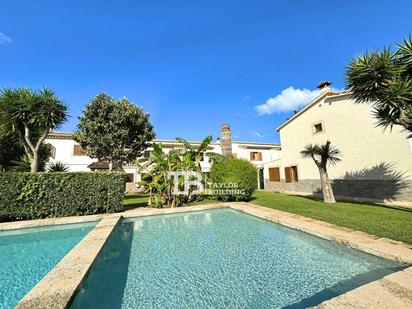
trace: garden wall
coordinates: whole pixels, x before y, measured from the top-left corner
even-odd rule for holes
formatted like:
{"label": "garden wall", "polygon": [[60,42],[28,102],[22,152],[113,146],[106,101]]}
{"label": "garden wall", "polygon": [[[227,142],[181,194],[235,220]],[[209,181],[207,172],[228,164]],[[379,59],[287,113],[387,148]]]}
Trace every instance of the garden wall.
{"label": "garden wall", "polygon": [[[336,179],[331,181],[336,199],[366,202],[406,205],[412,205],[412,180],[404,180],[400,181],[395,179]],[[270,182],[267,178],[265,181],[265,190],[271,191],[318,196],[322,196],[320,180],[308,179],[299,180],[298,182],[285,183],[284,181],[278,182]]]}

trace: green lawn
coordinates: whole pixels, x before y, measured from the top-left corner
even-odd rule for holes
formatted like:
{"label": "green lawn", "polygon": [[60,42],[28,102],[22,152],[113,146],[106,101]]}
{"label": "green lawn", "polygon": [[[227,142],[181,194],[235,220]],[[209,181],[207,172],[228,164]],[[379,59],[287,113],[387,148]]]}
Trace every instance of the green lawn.
{"label": "green lawn", "polygon": [[124,210],[128,210],[141,207],[145,207],[147,206],[148,196],[147,194],[138,194],[134,195],[126,195],[123,201]]}
{"label": "green lawn", "polygon": [[255,204],[296,214],[327,222],[361,231],[375,235],[401,241],[412,244],[412,209],[367,204],[344,202],[339,202],[335,204],[326,204],[321,201],[309,198],[298,196],[292,196],[283,194],[266,192],[256,192],[254,198],[251,202]]}

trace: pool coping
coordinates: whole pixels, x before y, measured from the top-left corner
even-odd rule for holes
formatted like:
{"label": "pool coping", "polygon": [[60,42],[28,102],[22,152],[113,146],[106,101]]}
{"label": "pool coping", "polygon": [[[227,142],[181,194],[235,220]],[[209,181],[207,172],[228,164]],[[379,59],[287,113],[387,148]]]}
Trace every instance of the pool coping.
{"label": "pool coping", "polygon": [[[88,222],[99,221],[110,214],[99,214],[97,215],[73,216],[68,217],[39,219],[20,221],[6,222],[0,223],[0,231],[6,231],[18,229],[33,228],[47,226],[61,225],[70,224],[84,223]],[[115,215],[114,213],[109,215]]]}
{"label": "pool coping", "polygon": [[115,215],[107,216],[100,221],[93,230],[86,235],[48,274],[44,277],[21,299],[15,308],[67,308],[70,304],[81,285],[86,278],[89,271],[95,262],[96,258],[121,218],[121,215]]}
{"label": "pool coping", "polygon": [[[42,221],[41,226],[48,225],[75,223],[101,220],[93,230],[81,241],[41,280],[23,298],[16,308],[67,308],[71,303],[82,283],[86,278],[88,273],[102,248],[121,218],[129,218],[167,214],[173,214],[223,208],[230,208],[242,212],[332,241],[387,259],[411,265],[412,261],[412,245],[401,242],[375,236],[362,232],[301,216],[245,202],[228,202],[173,208],[156,209],[152,208],[141,208],[121,213],[67,218],[35,220],[26,223],[20,222],[20,226],[29,227],[39,226],[34,224],[38,221]],[[362,286],[319,304],[317,308],[334,308],[338,306],[342,308],[392,308],[395,303],[406,307],[412,305],[412,266]],[[12,229],[13,224],[0,224],[0,230]],[[386,295],[386,298],[375,297],[376,294]]]}

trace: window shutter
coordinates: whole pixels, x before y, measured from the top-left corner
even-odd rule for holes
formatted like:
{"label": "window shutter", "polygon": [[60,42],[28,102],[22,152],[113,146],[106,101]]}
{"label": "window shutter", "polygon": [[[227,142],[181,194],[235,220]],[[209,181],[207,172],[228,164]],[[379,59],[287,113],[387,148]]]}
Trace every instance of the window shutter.
{"label": "window shutter", "polygon": [[262,161],[262,152],[258,152],[258,160],[261,161]]}
{"label": "window shutter", "polygon": [[274,167],[276,168],[269,168],[269,180],[272,182],[279,182],[280,180],[280,171],[278,167]]}
{"label": "window shutter", "polygon": [[291,168],[289,167],[285,167],[284,172],[285,170],[285,182],[287,182],[288,183],[292,181],[291,172]]}
{"label": "window shutter", "polygon": [[254,159],[254,153],[252,152],[250,152],[250,161],[253,161]]}
{"label": "window shutter", "polygon": [[297,182],[298,180],[298,173],[297,166],[292,166],[291,169],[292,177],[293,181]]}
{"label": "window shutter", "polygon": [[83,155],[83,151],[84,152],[80,145],[74,145],[73,151],[73,155],[75,156],[79,156]]}

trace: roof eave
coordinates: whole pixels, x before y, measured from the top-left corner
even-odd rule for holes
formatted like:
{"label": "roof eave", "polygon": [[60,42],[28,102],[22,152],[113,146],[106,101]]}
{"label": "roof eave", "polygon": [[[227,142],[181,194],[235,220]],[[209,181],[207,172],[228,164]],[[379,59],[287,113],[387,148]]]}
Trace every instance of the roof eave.
{"label": "roof eave", "polygon": [[290,118],[284,122],[279,126],[274,130],[278,132],[280,131],[280,130],[298,117],[317,103],[321,100],[328,97],[328,98],[344,96],[351,94],[347,91],[345,92],[337,93],[333,93],[329,92],[323,93],[318,96],[304,107],[304,108],[299,111]]}

